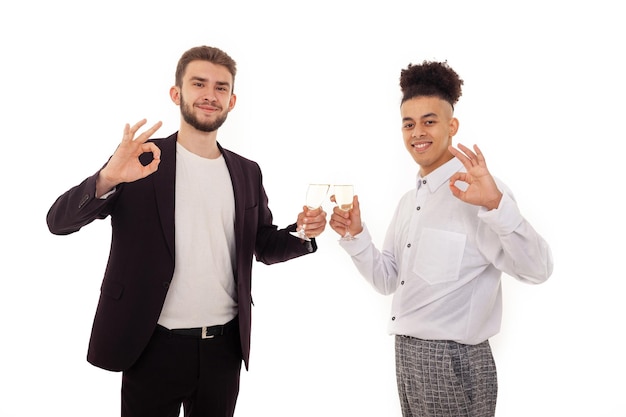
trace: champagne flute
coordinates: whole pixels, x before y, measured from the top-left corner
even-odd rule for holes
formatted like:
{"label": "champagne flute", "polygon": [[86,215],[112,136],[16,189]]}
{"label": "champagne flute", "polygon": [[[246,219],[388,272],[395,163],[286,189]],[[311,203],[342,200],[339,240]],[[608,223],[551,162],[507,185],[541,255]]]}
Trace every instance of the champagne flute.
{"label": "champagne flute", "polygon": [[[321,207],[322,203],[326,197],[330,186],[329,184],[309,184],[306,195],[306,205],[309,209],[313,210]],[[306,236],[305,232],[305,228],[306,224],[304,222],[301,228],[296,232],[289,232],[293,235],[296,236],[305,241],[310,241],[310,239]]]}
{"label": "champagne flute", "polygon": [[[353,207],[353,203],[354,189],[353,185],[334,185],[334,189],[335,201],[340,209],[344,211],[350,211]],[[354,238],[346,227],[346,234],[340,240],[353,240]]]}

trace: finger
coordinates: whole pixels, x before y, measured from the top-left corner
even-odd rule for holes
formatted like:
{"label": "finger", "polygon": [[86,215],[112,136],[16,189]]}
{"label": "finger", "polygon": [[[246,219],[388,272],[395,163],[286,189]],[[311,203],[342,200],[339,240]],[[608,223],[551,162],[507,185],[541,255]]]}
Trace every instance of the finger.
{"label": "finger", "polygon": [[[461,161],[466,168],[468,164],[471,165],[470,157],[469,159],[467,155],[466,155],[460,150],[451,145],[448,147],[449,153],[450,151],[453,155],[455,157],[460,161]],[[463,145],[458,144],[459,148]]]}
{"label": "finger", "polygon": [[465,194],[465,191],[457,186],[457,182],[461,182],[467,184],[471,177],[469,174],[462,172],[457,172],[450,177],[449,184],[449,188],[454,196],[458,198],[462,198]]}
{"label": "finger", "polygon": [[307,212],[305,218],[304,216],[304,221],[308,223],[316,223],[325,222],[326,217],[326,213],[325,212],[320,210],[317,214],[313,215],[309,214],[312,212]]}
{"label": "finger", "polygon": [[350,221],[349,219],[345,218],[342,216],[338,216],[334,214],[331,216],[331,220],[329,223],[333,224],[340,227],[345,228],[349,225]]}
{"label": "finger", "polygon": [[482,152],[477,145],[473,145],[473,146],[476,156],[477,161],[481,164],[485,164],[485,160],[484,156]]}
{"label": "finger", "polygon": [[304,213],[305,213],[306,217],[312,218],[313,217],[317,217],[322,211],[321,207],[320,207],[313,209],[309,208],[305,206],[303,209]]}
{"label": "finger", "polygon": [[154,159],[159,160],[160,160],[161,152],[160,148],[150,141],[149,143],[143,143],[140,148],[142,153],[152,153]]}
{"label": "finger", "polygon": [[141,134],[136,140],[137,142],[144,143],[162,126],[162,122],[160,121],[156,123],[150,128]]}
{"label": "finger", "polygon": [[160,159],[153,159],[150,163],[143,168],[145,176],[149,175],[157,171],[160,163]]}
{"label": "finger", "polygon": [[458,198],[462,199],[462,195],[465,193],[460,189],[452,182],[449,183],[449,188],[453,195]]}
{"label": "finger", "polygon": [[310,223],[323,224],[324,224],[327,222],[327,218],[325,214],[325,213],[317,216],[313,219],[309,220]]}
{"label": "finger", "polygon": [[143,119],[136,123],[131,127],[129,128],[129,132],[131,136],[132,138],[140,128],[147,123],[147,119],[143,118],[145,119]]}
{"label": "finger", "polygon": [[322,226],[311,230],[307,229],[306,235],[310,238],[314,238],[320,236],[321,234],[324,230],[324,226]]}
{"label": "finger", "polygon": [[130,133],[130,125],[127,123],[126,123],[123,131],[123,135],[122,142],[128,142],[132,140],[132,136]]}
{"label": "finger", "polygon": [[467,173],[463,172],[456,172],[450,177],[449,182],[451,184],[455,184],[456,181],[467,182],[468,178],[469,175]]}
{"label": "finger", "polygon": [[480,150],[477,146],[478,145],[473,145],[474,151],[470,150],[470,149],[463,145],[459,144],[459,145],[467,155],[473,167],[474,166],[483,166],[485,165],[485,161],[483,156]]}
{"label": "finger", "polygon": [[354,214],[352,215],[360,216],[360,204],[358,199],[358,195],[354,195],[353,200],[353,207],[350,211]]}
{"label": "finger", "polygon": [[312,234],[319,234],[320,230],[323,229],[324,224],[321,224],[316,223],[312,224],[307,224],[306,227],[307,235]]}
{"label": "finger", "polygon": [[453,146],[449,146],[448,149],[464,166],[468,170],[474,166],[478,163],[476,156],[471,150],[462,144],[458,144],[458,149],[454,148]]}
{"label": "finger", "polygon": [[340,235],[342,236],[345,235],[347,228],[346,226],[340,223],[335,222],[331,221],[329,224],[331,228],[332,229]]}
{"label": "finger", "polygon": [[314,218],[305,218],[304,221],[307,225],[307,229],[309,227],[318,228],[326,224],[326,216],[324,215],[319,215]]}
{"label": "finger", "polygon": [[460,143],[456,146],[470,159],[475,159],[476,157],[476,156],[472,150],[464,145]]}
{"label": "finger", "polygon": [[334,203],[336,203],[335,195],[334,194],[330,196],[330,201]]}
{"label": "finger", "polygon": [[349,218],[351,212],[342,210],[337,206],[336,205],[333,209],[333,216],[336,215],[343,218]]}

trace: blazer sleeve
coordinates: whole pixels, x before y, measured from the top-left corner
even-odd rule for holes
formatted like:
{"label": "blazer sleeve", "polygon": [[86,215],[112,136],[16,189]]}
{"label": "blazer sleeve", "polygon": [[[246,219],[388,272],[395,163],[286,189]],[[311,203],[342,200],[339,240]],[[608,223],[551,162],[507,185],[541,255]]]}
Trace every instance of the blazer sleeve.
{"label": "blazer sleeve", "polygon": [[105,199],[100,199],[96,197],[96,179],[100,171],[85,179],[82,183],[73,187],[57,198],[49,210],[46,218],[48,227],[51,233],[58,235],[65,235],[73,233],[79,230],[86,225],[97,219],[104,219],[109,215],[116,199],[117,192]]}
{"label": "blazer sleeve", "polygon": [[279,229],[273,223],[273,219],[271,211],[268,205],[268,198],[262,183],[261,177],[259,177],[259,193],[258,216],[258,224],[255,247],[255,255],[257,260],[266,264],[271,264],[281,262],[311,253],[317,251],[317,245],[314,238],[310,242],[304,241],[288,233],[296,230],[296,223],[292,224],[283,229]]}

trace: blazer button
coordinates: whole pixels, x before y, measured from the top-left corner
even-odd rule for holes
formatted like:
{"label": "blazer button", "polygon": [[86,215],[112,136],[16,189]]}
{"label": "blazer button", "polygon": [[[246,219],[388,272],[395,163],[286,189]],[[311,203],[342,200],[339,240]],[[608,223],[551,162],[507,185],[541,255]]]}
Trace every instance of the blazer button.
{"label": "blazer button", "polygon": [[78,208],[81,209],[90,199],[90,195],[86,194],[81,198],[81,199],[79,203]]}
{"label": "blazer button", "polygon": [[163,288],[165,289],[169,289],[170,283],[168,282],[163,282]]}

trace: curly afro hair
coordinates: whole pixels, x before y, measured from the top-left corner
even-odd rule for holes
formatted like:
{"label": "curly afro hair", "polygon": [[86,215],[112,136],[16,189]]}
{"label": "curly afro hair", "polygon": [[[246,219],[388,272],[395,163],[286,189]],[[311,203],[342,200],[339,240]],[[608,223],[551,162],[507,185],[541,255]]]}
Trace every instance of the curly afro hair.
{"label": "curly afro hair", "polygon": [[448,102],[454,107],[454,106],[462,94],[461,89],[463,81],[453,69],[448,66],[447,61],[441,62],[424,61],[422,64],[418,65],[409,64],[407,68],[401,71],[400,80],[400,85],[403,95],[401,103],[413,98],[421,96],[433,96],[438,97]]}

